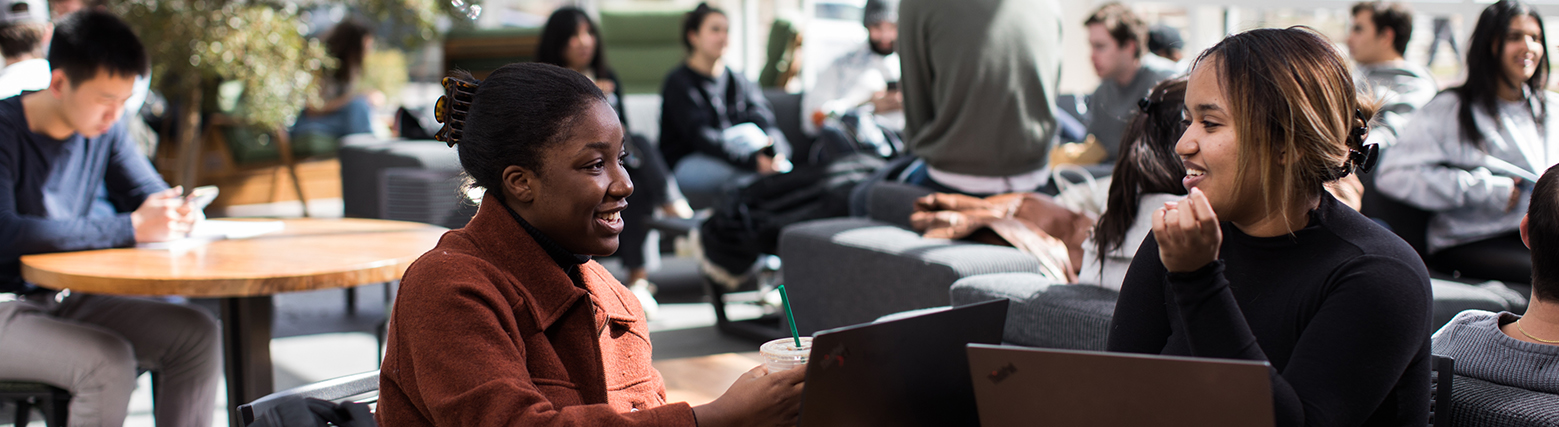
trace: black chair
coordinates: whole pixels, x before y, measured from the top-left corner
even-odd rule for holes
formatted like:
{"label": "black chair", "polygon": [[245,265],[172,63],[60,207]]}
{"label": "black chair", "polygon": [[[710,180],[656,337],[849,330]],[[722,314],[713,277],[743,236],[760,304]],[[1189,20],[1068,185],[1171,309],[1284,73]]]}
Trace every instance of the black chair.
{"label": "black chair", "polygon": [[334,403],[353,402],[373,404],[378,401],[379,377],[379,370],[330,379],[273,393],[249,403],[237,407],[244,427],[253,425],[258,415],[263,414],[289,400],[301,398],[313,398],[329,401]]}
{"label": "black chair", "polygon": [[17,381],[0,381],[0,402],[13,402],[16,407],[14,426],[21,427],[29,424],[32,408],[36,406],[44,416],[44,422],[47,427],[62,427],[68,424],[68,408],[72,395],[64,389],[41,383]]}
{"label": "black chair", "polygon": [[1443,427],[1451,425],[1452,400],[1451,396],[1454,380],[1454,359],[1448,356],[1432,355],[1430,399],[1430,427],[1438,426]]}

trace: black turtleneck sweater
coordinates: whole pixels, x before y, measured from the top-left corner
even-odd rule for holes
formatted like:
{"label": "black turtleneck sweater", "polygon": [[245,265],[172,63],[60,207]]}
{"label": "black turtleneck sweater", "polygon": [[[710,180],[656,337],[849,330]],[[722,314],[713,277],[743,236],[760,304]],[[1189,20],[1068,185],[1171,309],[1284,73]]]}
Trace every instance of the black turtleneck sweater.
{"label": "black turtleneck sweater", "polygon": [[1412,249],[1396,236],[1323,192],[1321,205],[1310,213],[1308,225],[1290,235],[1264,238],[1247,235],[1228,222],[1222,224],[1223,240],[1218,260],[1192,273],[1167,273],[1159,258],[1159,247],[1151,235],[1144,241],[1126,276],[1112,322],[1107,347],[1109,351],[1268,361],[1271,365],[1274,409],[1278,426],[1426,425],[1428,419],[1431,292],[1426,268]]}
{"label": "black turtleneck sweater", "polygon": [[580,269],[581,265],[590,261],[592,257],[588,255],[577,255],[566,249],[548,237],[521,217],[518,213],[508,206],[504,205],[505,209],[538,244],[560,268],[564,270],[576,287],[585,288]]}

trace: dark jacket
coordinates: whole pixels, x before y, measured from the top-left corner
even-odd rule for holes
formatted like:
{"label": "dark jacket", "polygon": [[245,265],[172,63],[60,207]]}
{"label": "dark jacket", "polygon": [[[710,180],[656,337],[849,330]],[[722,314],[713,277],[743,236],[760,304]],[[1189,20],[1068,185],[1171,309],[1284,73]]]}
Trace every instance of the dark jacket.
{"label": "dark jacket", "polygon": [[661,151],[668,165],[675,167],[683,157],[696,152],[722,159],[740,168],[751,171],[756,169],[756,159],[749,153],[729,153],[722,146],[722,132],[731,126],[750,122],[763,129],[766,134],[773,139],[775,151],[789,155],[790,145],[779,129],[772,107],[758,86],[728,68],[718,77],[705,76],[682,64],[667,75],[662,88],[662,110],[659,143]]}
{"label": "dark jacket", "polygon": [[377,418],[382,426],[539,426],[548,425],[629,426],[695,426],[692,409],[687,403],[666,404],[664,382],[650,362],[652,351],[645,317],[634,296],[594,260],[578,266],[583,286],[576,286],[566,272],[495,198],[489,195],[467,227],[446,233],[438,245],[408,268],[393,312],[382,376]]}

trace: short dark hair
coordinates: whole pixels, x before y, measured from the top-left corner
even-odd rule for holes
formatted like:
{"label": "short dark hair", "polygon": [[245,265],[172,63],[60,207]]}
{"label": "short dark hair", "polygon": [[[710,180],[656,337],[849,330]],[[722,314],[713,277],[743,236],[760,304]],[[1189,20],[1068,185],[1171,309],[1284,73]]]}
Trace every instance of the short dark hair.
{"label": "short dark hair", "polygon": [[1527,214],[1528,228],[1527,239],[1531,250],[1532,272],[1532,295],[1547,302],[1559,302],[1559,165],[1548,168],[1534,186]]}
{"label": "short dark hair", "polygon": [[706,3],[700,3],[696,8],[686,14],[683,23],[681,37],[682,43],[687,51],[691,52],[693,47],[688,39],[688,33],[694,32],[699,30],[704,22],[710,14],[719,14],[725,17],[725,11],[710,6]]}
{"label": "short dark hair", "polygon": [[7,58],[13,58],[28,54],[42,56],[44,32],[47,30],[46,25],[40,22],[22,22],[7,24],[0,26],[0,54]]}
{"label": "short dark hair", "polygon": [[[581,73],[549,64],[532,62],[510,64],[499,68],[478,85],[469,107],[458,143],[458,152],[461,165],[474,184],[501,198],[501,176],[505,168],[515,164],[538,174],[542,167],[542,153],[565,138],[574,119],[585,111],[595,102],[605,102],[606,98],[597,86]],[[452,78],[474,82],[469,73],[458,73]]]}
{"label": "short dark hair", "polygon": [[1403,3],[1392,1],[1378,1],[1373,1],[1357,3],[1351,8],[1351,15],[1356,16],[1362,12],[1370,12],[1373,25],[1377,34],[1384,29],[1390,29],[1394,30],[1393,47],[1400,55],[1405,55],[1408,44],[1410,40],[1413,27],[1413,15],[1411,10]]}
{"label": "short dark hair", "polygon": [[1134,41],[1136,45],[1135,57],[1139,57],[1146,50],[1147,26],[1129,7],[1117,2],[1111,2],[1100,7],[1084,22],[1085,26],[1101,24],[1119,46],[1123,46],[1129,41]]}
{"label": "short dark hair", "polygon": [[146,76],[149,72],[149,61],[144,48],[139,39],[126,23],[114,15],[104,11],[90,9],[74,13],[64,18],[55,28],[48,52],[48,59],[52,70],[62,69],[73,87],[93,78],[101,72],[114,76]]}
{"label": "short dark hair", "polygon": [[588,68],[596,74],[596,78],[605,78],[610,72],[604,54],[605,48],[600,39],[599,28],[582,9],[570,6],[560,8],[553,12],[546,22],[541,35],[536,54],[537,62],[546,63],[567,68],[568,65],[563,57],[563,52],[567,47],[569,42],[577,33],[581,25],[587,26],[589,32],[597,41],[596,48]]}

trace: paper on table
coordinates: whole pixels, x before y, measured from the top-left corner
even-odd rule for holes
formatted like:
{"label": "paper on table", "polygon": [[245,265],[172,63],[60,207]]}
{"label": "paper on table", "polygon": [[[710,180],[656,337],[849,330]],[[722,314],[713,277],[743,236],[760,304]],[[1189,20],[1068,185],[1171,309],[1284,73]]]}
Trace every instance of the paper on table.
{"label": "paper on table", "polygon": [[189,237],[165,242],[141,243],[135,246],[141,249],[176,249],[199,245],[219,240],[230,239],[244,239],[282,231],[285,227],[283,221],[243,221],[203,220],[196,224]]}

